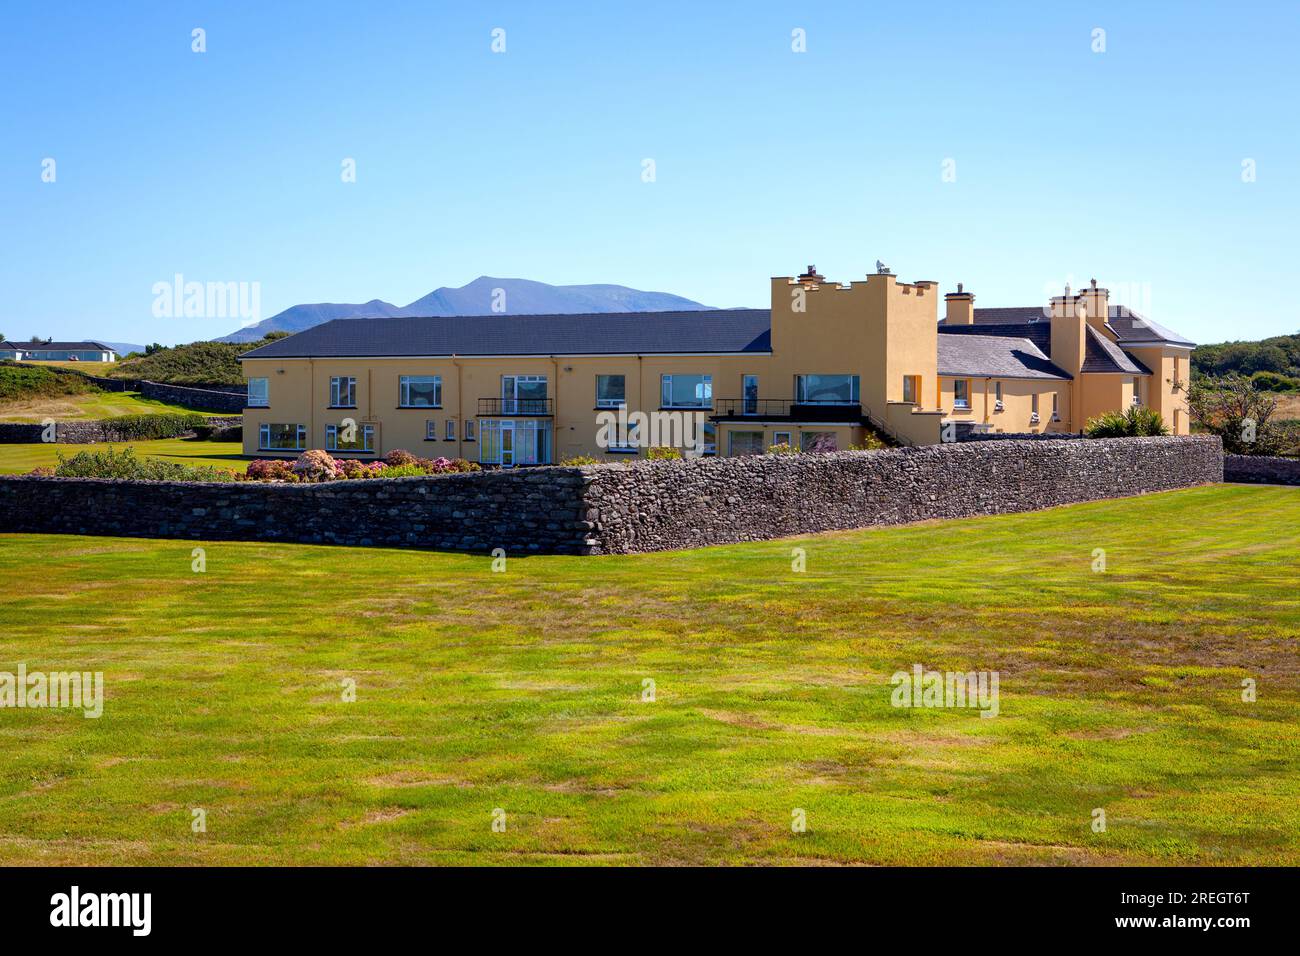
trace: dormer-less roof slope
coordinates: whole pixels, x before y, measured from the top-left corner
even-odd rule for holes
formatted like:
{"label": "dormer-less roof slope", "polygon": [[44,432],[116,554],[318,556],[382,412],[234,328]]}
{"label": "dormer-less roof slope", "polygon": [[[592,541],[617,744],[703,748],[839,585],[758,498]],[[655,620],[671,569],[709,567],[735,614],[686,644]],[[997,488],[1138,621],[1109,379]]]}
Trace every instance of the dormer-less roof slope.
{"label": "dormer-less roof slope", "polygon": [[1152,373],[1145,365],[1091,326],[1086,326],[1085,353],[1081,371],[1089,373],[1122,373],[1132,375],[1148,375]]}
{"label": "dormer-less roof slope", "polygon": [[498,355],[669,354],[767,353],[771,351],[770,310],[733,309],[701,311],[535,315],[503,315],[346,319],[332,320],[245,353],[239,358],[366,357],[421,357]]}
{"label": "dormer-less roof slope", "polygon": [[986,335],[958,334],[946,334],[947,330],[940,330],[945,333],[938,336],[938,374],[942,376],[1069,380],[1072,376],[1052,363],[1033,341],[1027,338]]}
{"label": "dormer-less roof slope", "polygon": [[[1194,348],[1195,343],[1123,305],[1109,305],[1108,310],[1108,324],[1123,347],[1142,344],[1159,345],[1168,344]],[[1034,324],[1048,325],[1050,321],[1049,314],[1044,306],[1025,306],[1019,307],[974,308],[973,320],[976,325]]]}
{"label": "dormer-less roof slope", "polygon": [[1109,309],[1108,323],[1116,335],[1120,343],[1126,346],[1142,344],[1167,344],[1194,347],[1195,343],[1124,306],[1111,305]]}
{"label": "dormer-less roof slope", "polygon": [[90,341],[83,341],[79,342],[63,342],[15,343],[5,342],[4,346],[26,351],[114,351],[107,346],[101,343]]}

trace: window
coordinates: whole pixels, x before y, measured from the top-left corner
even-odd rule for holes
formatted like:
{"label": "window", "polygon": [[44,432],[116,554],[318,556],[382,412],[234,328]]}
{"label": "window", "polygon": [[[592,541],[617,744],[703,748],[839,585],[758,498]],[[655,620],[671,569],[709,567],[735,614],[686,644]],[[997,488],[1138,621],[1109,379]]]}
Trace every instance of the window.
{"label": "window", "polygon": [[626,403],[625,375],[596,375],[596,407],[601,408],[617,407]]}
{"label": "window", "polygon": [[1142,403],[1141,396],[1141,379],[1138,377],[1133,377],[1132,382],[1132,404],[1139,407]]}
{"label": "window", "polygon": [[698,437],[699,445],[698,451],[700,455],[716,455],[717,451],[717,424],[714,422],[705,422]]}
{"label": "window", "polygon": [[732,456],[758,455],[764,453],[764,433],[760,431],[731,431],[729,435],[729,444],[728,453]]}
{"label": "window", "polygon": [[995,407],[994,411],[1000,411],[1004,409],[1003,398],[1003,388],[1002,383],[999,381],[994,383]]}
{"label": "window", "polygon": [[248,378],[248,386],[247,407],[269,407],[269,379],[265,377]]}
{"label": "window", "polygon": [[917,404],[919,400],[918,397],[921,391],[920,380],[920,376],[907,375],[903,379],[903,401],[906,403]]}
{"label": "window", "polygon": [[306,450],[306,426],[302,424],[261,424],[259,430],[259,450]]}
{"label": "window", "polygon": [[374,452],[374,432],[375,426],[370,424],[335,425],[331,424],[326,426],[326,451],[335,451]]}
{"label": "window", "polygon": [[545,376],[525,375],[502,375],[502,414],[546,414],[549,410],[547,406],[547,380]]}
{"label": "window", "polygon": [[800,434],[800,445],[801,451],[813,453],[822,453],[833,452],[837,450],[837,439],[834,432],[819,432],[805,431]]}
{"label": "window", "polygon": [[399,407],[441,407],[442,401],[440,376],[412,376],[404,375],[399,377]]}
{"label": "window", "polygon": [[479,461],[509,467],[520,465],[545,464],[550,462],[551,437],[549,420],[483,419],[480,424]]}
{"label": "window", "polygon": [[463,432],[464,441],[475,441],[475,421],[472,419],[468,419],[464,421]]}
{"label": "window", "polygon": [[435,441],[438,439],[437,432],[437,424],[435,420],[426,420],[426,440],[431,441]]}
{"label": "window", "polygon": [[742,379],[743,415],[757,415],[759,403],[759,388],[757,375],[744,375]]}
{"label": "window", "polygon": [[330,384],[329,402],[331,407],[356,407],[356,379],[352,377],[331,377]]}
{"label": "window", "polygon": [[1039,394],[1035,392],[1032,394],[1031,401],[1031,410],[1030,423],[1035,424],[1039,422]]}
{"label": "window", "polygon": [[712,387],[710,375],[679,375],[661,375],[661,405],[666,408],[712,408]]}
{"label": "window", "polygon": [[779,431],[774,433],[773,438],[773,445],[793,445],[792,433],[787,431]]}
{"label": "window", "polygon": [[445,439],[448,441],[454,441],[456,438],[456,420],[452,419],[446,420]]}
{"label": "window", "polygon": [[802,404],[859,404],[859,377],[855,375],[797,375],[795,401]]}
{"label": "window", "polygon": [[956,379],[954,382],[954,409],[970,409],[970,402],[971,384],[969,379]]}
{"label": "window", "polygon": [[1059,421],[1059,393],[1053,391],[1052,396],[1052,421]]}

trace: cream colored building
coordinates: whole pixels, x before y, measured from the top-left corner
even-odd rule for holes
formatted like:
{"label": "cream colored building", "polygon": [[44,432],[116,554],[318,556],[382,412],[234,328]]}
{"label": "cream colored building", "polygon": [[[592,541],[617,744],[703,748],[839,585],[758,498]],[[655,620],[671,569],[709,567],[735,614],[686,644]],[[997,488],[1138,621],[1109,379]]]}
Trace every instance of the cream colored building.
{"label": "cream colored building", "polygon": [[246,353],[241,359],[250,390],[244,429],[244,453],[263,457],[292,456],[307,448],[323,448],[341,457],[372,458],[401,447],[423,457],[460,457],[500,467],[556,462],[579,454],[610,461],[644,453],[648,446],[670,445],[698,454],[751,454],[780,443],[811,450],[852,447],[874,429],[906,444],[934,444],[965,428],[1002,432],[1079,431],[1087,418],[1140,401],[1160,411],[1175,432],[1187,433],[1185,392],[1191,343],[1144,319],[1109,306],[1105,288],[1065,294],[1038,308],[978,310],[965,290],[947,294],[941,322],[937,282],[904,283],[882,271],[850,284],[828,282],[811,267],[798,277],[771,279],[771,310],[353,319],[330,321]]}

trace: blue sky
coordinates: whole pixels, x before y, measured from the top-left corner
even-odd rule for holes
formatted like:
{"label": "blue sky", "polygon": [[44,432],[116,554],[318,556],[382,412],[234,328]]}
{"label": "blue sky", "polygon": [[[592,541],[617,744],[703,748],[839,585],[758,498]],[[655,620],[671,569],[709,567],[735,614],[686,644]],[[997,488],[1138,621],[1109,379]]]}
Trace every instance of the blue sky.
{"label": "blue sky", "polygon": [[[229,318],[154,318],[154,284],[182,273],[187,281],[260,283],[260,318],[299,302],[387,300],[403,305],[441,285],[459,286],[481,274],[566,283],[610,282],[683,295],[716,306],[766,306],[769,276],[795,274],[811,261],[831,280],[862,278],[882,258],[904,280],[963,281],[981,306],[1033,304],[1066,281],[1098,280],[1154,318],[1203,342],[1297,332],[1296,222],[1300,221],[1300,4],[1074,3],[880,5],[857,3],[317,3],[8,4],[0,37],[0,331],[17,340],[34,334],[169,343],[219,336],[243,323]],[[207,53],[191,52],[193,28],[206,30]],[[506,53],[492,53],[492,29],[505,29]],[[806,30],[806,53],[791,51],[793,29]],[[340,179],[344,159],[356,160],[356,183]],[[44,159],[55,159],[55,182],[41,182]],[[655,182],[642,181],[645,158],[655,160]],[[1093,52],[1095,28],[1105,29],[1105,52]],[[1255,161],[1255,182],[1243,182],[1243,160]]]}

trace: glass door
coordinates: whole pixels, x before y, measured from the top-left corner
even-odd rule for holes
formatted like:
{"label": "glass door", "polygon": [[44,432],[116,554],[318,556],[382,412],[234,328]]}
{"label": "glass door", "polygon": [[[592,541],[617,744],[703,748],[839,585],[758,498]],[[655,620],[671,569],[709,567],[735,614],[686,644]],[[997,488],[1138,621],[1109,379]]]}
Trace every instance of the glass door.
{"label": "glass door", "polygon": [[500,426],[500,463],[502,467],[512,467],[514,463],[514,421],[501,421]]}
{"label": "glass door", "polygon": [[758,411],[758,375],[744,375],[742,380],[743,408],[742,415],[756,415]]}

